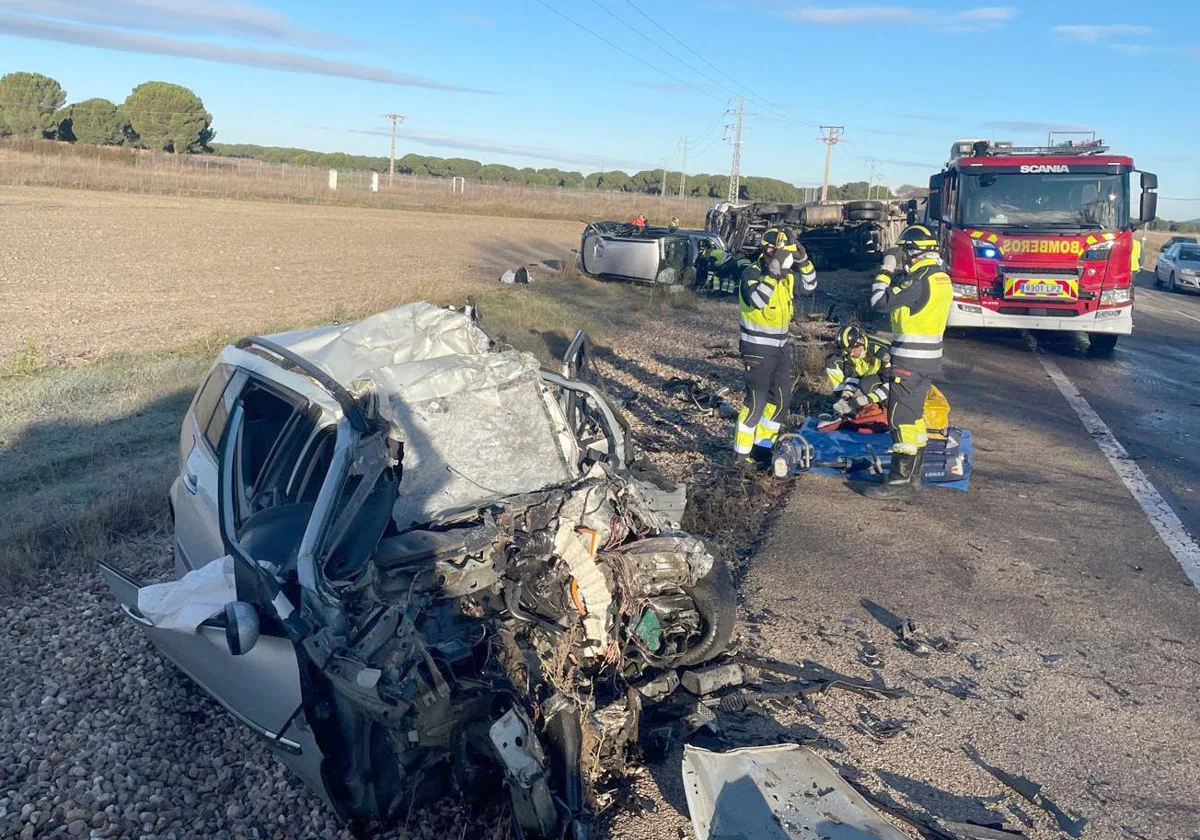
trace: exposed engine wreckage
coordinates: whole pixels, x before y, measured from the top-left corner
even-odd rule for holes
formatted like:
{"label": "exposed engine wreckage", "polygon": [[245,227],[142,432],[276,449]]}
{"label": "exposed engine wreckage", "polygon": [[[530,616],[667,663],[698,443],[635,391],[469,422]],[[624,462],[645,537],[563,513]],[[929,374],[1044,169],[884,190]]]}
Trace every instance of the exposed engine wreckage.
{"label": "exposed engine wreckage", "polygon": [[[720,655],[732,636],[735,598],[729,569],[697,538],[677,530],[681,491],[659,478],[636,478],[628,428],[589,373],[586,339],[576,336],[560,373],[541,370],[532,356],[497,346],[479,324],[475,313],[414,303],[354,324],[242,341],[219,360],[259,376],[281,367],[327,389],[346,471],[330,467],[328,511],[317,542],[274,533],[272,545],[289,539],[300,547],[275,561],[251,556],[260,612],[264,639],[273,624],[293,645],[303,701],[281,732],[289,740],[309,731],[320,753],[280,754],[345,820],[385,823],[417,800],[445,795],[451,782],[461,792],[480,792],[501,774],[512,795],[514,820],[526,837],[588,837],[597,794],[619,778],[637,736],[643,697],[635,688],[669,669],[697,665]],[[250,555],[252,517],[226,550]],[[237,713],[227,687],[198,681]],[[195,676],[186,663],[148,629],[157,645]],[[120,598],[121,573],[104,567]],[[323,515],[324,485],[312,521]],[[154,621],[125,609],[143,627]],[[248,600],[239,579],[237,601]]]}

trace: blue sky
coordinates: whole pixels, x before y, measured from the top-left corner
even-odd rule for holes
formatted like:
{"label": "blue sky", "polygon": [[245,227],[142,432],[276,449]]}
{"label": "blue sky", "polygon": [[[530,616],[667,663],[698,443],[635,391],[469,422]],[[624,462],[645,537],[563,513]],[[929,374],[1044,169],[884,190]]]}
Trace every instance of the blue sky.
{"label": "blue sky", "polygon": [[[726,109],[736,94],[748,98],[742,172],[809,184],[818,182],[825,159],[817,124],[845,125],[844,141],[834,151],[834,181],[866,179],[872,157],[887,184],[920,183],[943,161],[954,138],[987,136],[1035,144],[1051,129],[1094,129],[1115,148],[1160,175],[1163,197],[1200,199],[1199,111],[1193,106],[1200,63],[1200,2],[1177,0],[1133,4],[1111,0],[1058,4],[997,0],[969,3],[806,0],[448,0],[444,3],[289,0],[202,3],[197,0],[0,0],[0,71],[33,70],[58,78],[73,101],[100,95],[120,102],[134,85],[150,79],[180,83],[197,91],[213,114],[219,140],[386,155],[387,111],[406,114],[398,150],[528,166],[578,169],[680,167],[680,138],[691,137],[688,171],[726,172],[732,151],[723,138]],[[1200,217],[1200,202],[1163,201],[1160,214],[1173,218]]]}

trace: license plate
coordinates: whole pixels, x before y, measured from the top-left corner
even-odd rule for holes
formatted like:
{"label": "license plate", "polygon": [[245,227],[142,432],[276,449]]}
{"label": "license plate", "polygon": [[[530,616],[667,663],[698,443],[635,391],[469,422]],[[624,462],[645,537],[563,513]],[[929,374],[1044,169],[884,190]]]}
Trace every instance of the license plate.
{"label": "license plate", "polygon": [[1031,298],[1065,300],[1077,300],[1077,281],[1065,279],[1029,278],[1013,278],[1006,281],[1006,288],[1005,297],[1018,299],[1023,298]]}

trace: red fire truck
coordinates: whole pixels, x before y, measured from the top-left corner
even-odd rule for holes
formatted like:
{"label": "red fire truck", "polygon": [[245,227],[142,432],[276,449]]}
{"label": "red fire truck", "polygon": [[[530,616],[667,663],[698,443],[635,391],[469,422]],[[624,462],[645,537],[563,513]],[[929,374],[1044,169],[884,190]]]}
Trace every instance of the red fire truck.
{"label": "red fire truck", "polygon": [[1055,143],[1052,135],[1046,147],[1014,147],[1011,143],[976,140],[956,141],[945,169],[931,178],[927,218],[936,231],[953,281],[955,299],[949,319],[950,327],[1081,331],[1089,334],[1092,351],[1111,352],[1120,336],[1132,332],[1134,229],[1150,222],[1156,214],[1157,176],[1141,171],[1139,213],[1130,215],[1130,174],[1136,171],[1131,157],[1110,155],[1104,143],[1094,140]]}

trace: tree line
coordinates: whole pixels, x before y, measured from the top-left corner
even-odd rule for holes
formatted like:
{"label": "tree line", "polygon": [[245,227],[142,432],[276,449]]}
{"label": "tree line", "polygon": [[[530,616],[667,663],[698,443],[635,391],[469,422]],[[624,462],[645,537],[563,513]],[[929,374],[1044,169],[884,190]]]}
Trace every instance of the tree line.
{"label": "tree line", "polygon": [[123,146],[180,153],[212,152],[210,144],[216,133],[211,126],[213,117],[204,107],[200,97],[186,87],[165,82],[151,81],[136,86],[120,105],[103,98],[92,98],[67,105],[67,93],[55,79],[37,73],[13,72],[0,77],[0,137],[10,136],[25,139],[50,139],[98,145]]}
{"label": "tree line", "polygon": [[[442,178],[461,177],[470,181],[661,195],[664,188],[663,169],[644,170],[631,174],[621,170],[604,171],[587,174],[555,168],[514,167],[501,164],[486,164],[470,158],[444,158],[410,153],[396,159],[396,170],[399,174]],[[389,159],[384,156],[369,156],[319,152],[297,148],[264,146],[249,144],[213,144],[213,150],[217,155],[257,159],[265,162],[348,170],[389,171]],[[805,189],[778,179],[748,176],[740,179],[739,193],[742,200],[790,202],[805,201]],[[687,175],[684,196],[717,200],[728,195],[729,175],[700,174]],[[835,200],[865,199],[868,195],[868,182],[860,181],[830,187],[829,198]],[[677,196],[681,180],[681,172],[666,170],[665,187],[668,196]],[[870,193],[875,198],[893,198],[891,190],[875,184]]]}
{"label": "tree line", "polygon": [[1200,233],[1200,220],[1195,220],[1182,222],[1178,222],[1159,218],[1155,218],[1147,227],[1152,231],[1160,231],[1184,233]]}

